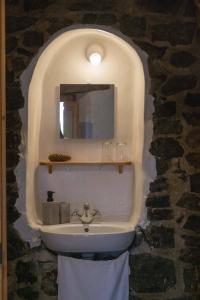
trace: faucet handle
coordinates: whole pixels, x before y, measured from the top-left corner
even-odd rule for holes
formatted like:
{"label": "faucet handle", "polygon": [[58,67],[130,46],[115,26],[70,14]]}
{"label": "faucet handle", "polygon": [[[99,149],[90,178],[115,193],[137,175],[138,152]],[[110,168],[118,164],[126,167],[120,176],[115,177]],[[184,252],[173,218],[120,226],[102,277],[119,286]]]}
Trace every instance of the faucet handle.
{"label": "faucet handle", "polygon": [[79,216],[78,209],[75,209],[71,214],[71,216]]}
{"label": "faucet handle", "polygon": [[101,214],[99,210],[95,209],[93,209],[92,215],[94,216],[99,215],[100,217]]}

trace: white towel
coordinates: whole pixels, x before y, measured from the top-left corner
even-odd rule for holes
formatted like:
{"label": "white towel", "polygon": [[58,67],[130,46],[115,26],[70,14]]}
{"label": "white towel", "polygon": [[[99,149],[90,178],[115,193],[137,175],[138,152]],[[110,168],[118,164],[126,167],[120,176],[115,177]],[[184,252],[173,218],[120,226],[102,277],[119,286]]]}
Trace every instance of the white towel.
{"label": "white towel", "polygon": [[128,262],[129,255],[128,250],[116,259],[104,261],[96,261],[77,259],[62,256],[58,256],[58,300],[128,300],[129,288],[129,260]]}

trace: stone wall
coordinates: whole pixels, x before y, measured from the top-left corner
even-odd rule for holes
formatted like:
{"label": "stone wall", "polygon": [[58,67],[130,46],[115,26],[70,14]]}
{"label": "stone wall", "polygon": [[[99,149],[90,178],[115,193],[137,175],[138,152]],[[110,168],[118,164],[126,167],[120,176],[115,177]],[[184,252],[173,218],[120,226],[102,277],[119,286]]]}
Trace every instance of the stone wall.
{"label": "stone wall", "polygon": [[152,117],[154,124],[154,137],[149,151],[155,156],[158,176],[155,181],[150,184],[149,194],[146,200],[147,214],[150,224],[146,230],[138,233],[136,241],[136,245],[130,258],[131,273],[130,282],[130,300],[200,300],[200,257],[199,253],[200,241],[200,82],[199,78],[200,68],[200,32],[195,15],[195,8],[192,0],[100,0],[96,1],[88,0],[6,0],[7,26],[7,165],[8,239],[9,275],[9,300],[34,300],[57,299],[56,273],[57,273],[56,257],[42,246],[38,248],[30,249],[29,245],[23,242],[13,227],[13,223],[20,216],[14,205],[18,196],[16,181],[13,171],[17,164],[19,159],[20,130],[21,126],[18,109],[23,107],[23,99],[20,92],[19,77],[41,45],[56,31],[71,24],[100,24],[107,25],[120,30],[149,54],[149,69],[152,80],[151,92],[155,98],[155,111]]}

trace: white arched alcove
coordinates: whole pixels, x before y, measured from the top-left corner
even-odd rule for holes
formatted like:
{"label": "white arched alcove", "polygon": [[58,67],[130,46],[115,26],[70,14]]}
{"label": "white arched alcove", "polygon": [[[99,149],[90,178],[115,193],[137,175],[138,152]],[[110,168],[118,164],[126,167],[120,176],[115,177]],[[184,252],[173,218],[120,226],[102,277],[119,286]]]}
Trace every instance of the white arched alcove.
{"label": "white arched alcove", "polygon": [[[124,222],[129,230],[133,230],[141,218],[144,200],[143,168],[144,132],[144,107],[148,81],[148,76],[146,68],[146,57],[144,53],[129,43],[125,39],[105,28],[72,28],[57,34],[41,50],[31,67],[22,74],[22,84],[25,98],[27,98],[27,116],[26,149],[26,179],[25,190],[26,213],[28,222],[33,229],[41,229],[43,225],[41,215],[42,202],[46,201],[46,190],[52,190],[56,192],[55,196],[56,200],[70,202],[72,210],[81,207],[84,201],[89,202],[91,206],[98,209],[102,215],[102,222]],[[115,136],[112,143],[126,142],[128,146],[128,155],[133,164],[124,168],[123,174],[118,174],[114,166],[105,166],[100,171],[98,167],[72,167],[67,170],[62,166],[49,175],[46,168],[39,166],[39,161],[47,159],[49,153],[69,153],[75,161],[101,161],[102,141],[65,140],[59,138],[58,117],[59,85],[64,83],[71,84],[115,84]],[[88,61],[87,54],[88,46],[95,44],[101,45],[104,52],[103,60],[98,66],[94,66]]]}

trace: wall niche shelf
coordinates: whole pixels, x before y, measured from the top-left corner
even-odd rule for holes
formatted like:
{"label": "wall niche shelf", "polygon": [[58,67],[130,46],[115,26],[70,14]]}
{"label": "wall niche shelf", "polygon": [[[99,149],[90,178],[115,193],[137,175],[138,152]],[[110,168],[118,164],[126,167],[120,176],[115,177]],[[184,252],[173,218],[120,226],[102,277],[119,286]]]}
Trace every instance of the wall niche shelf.
{"label": "wall niche shelf", "polygon": [[52,174],[53,170],[54,167],[59,166],[101,166],[99,167],[106,166],[116,166],[117,169],[120,175],[121,174],[123,173],[123,168],[128,165],[132,165],[132,162],[130,161],[116,161],[112,162],[108,161],[102,162],[95,161],[97,162],[90,162],[72,161],[59,162],[45,161],[40,161],[40,165],[45,166],[48,168],[48,173],[51,174]]}

